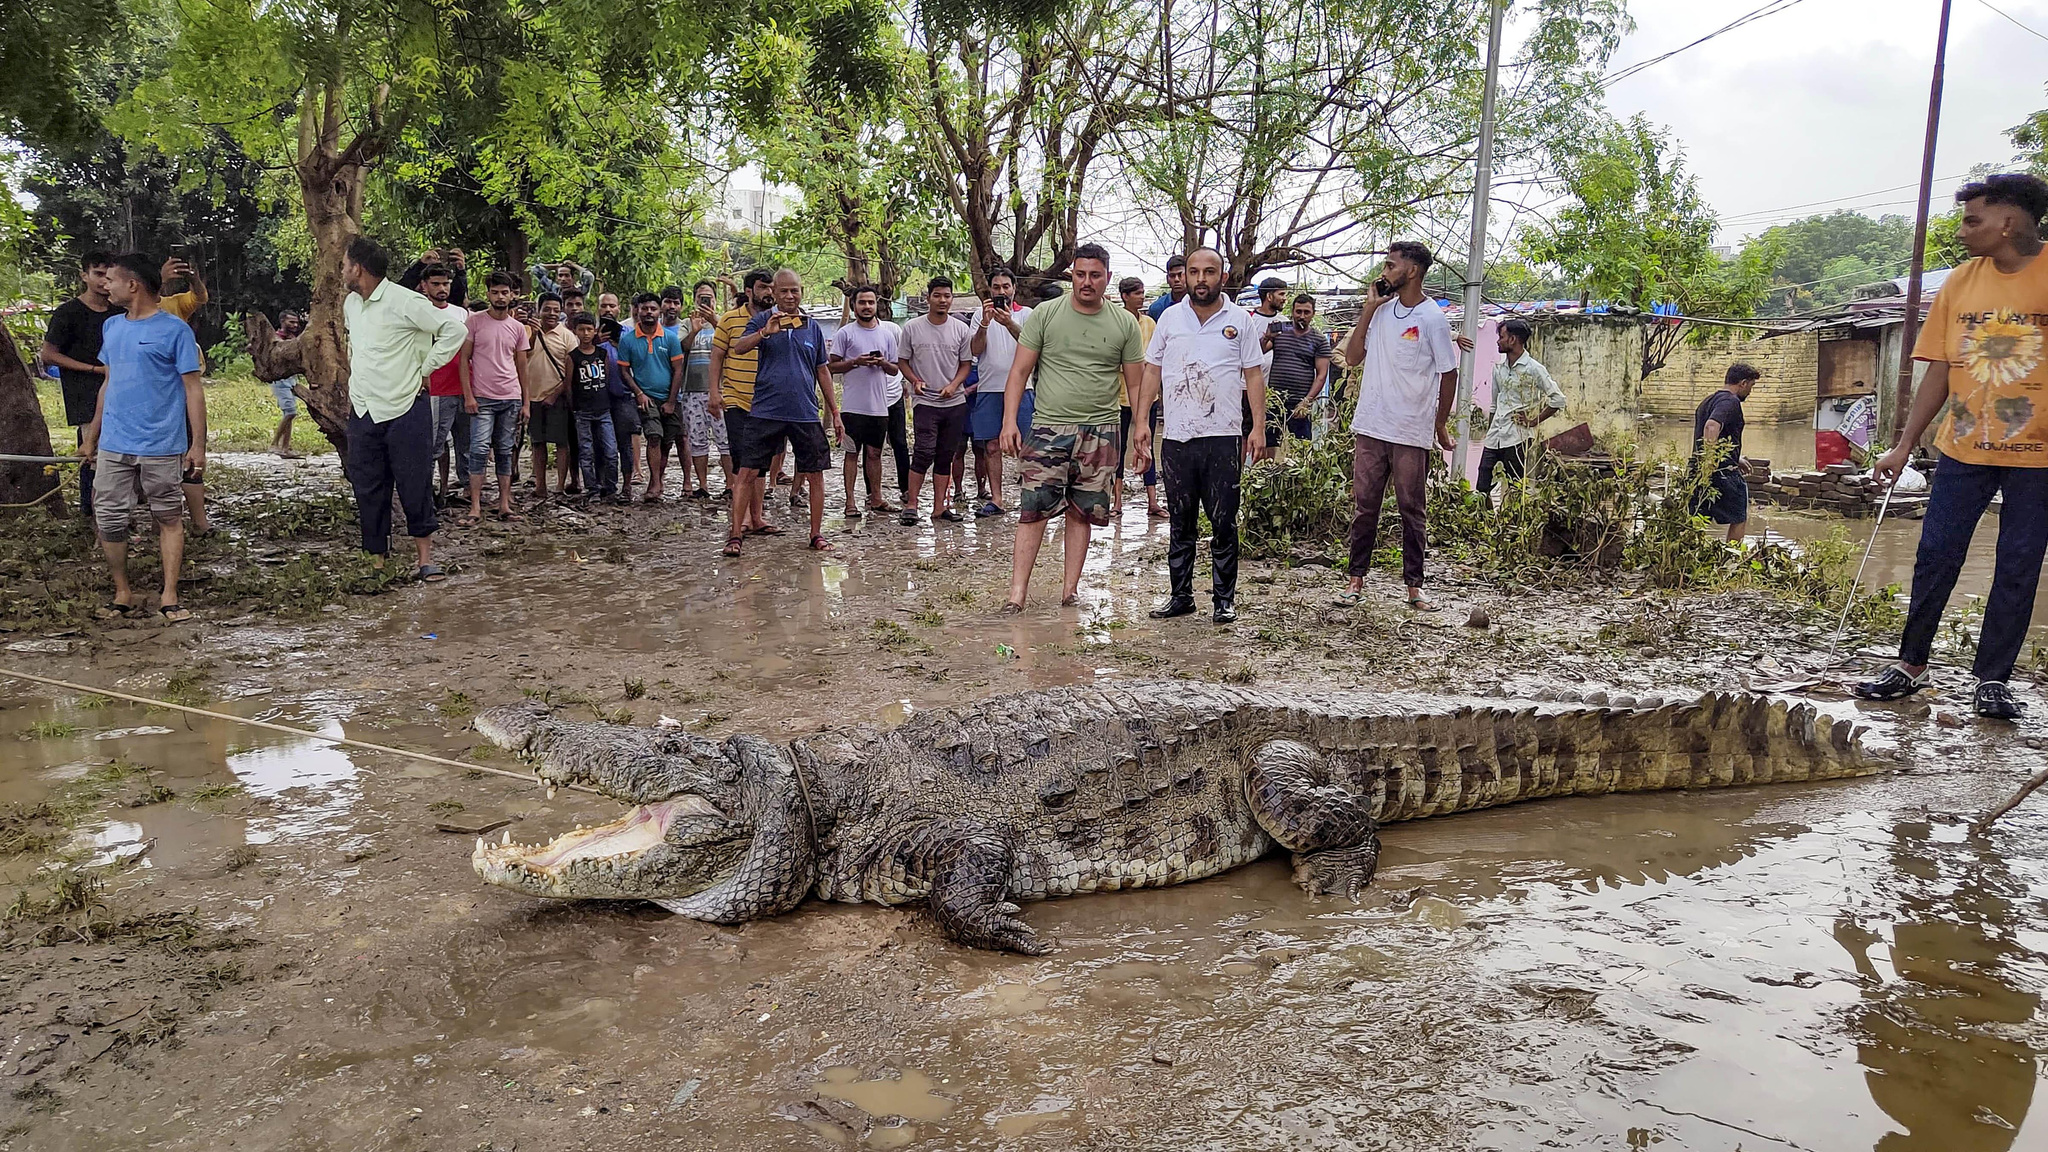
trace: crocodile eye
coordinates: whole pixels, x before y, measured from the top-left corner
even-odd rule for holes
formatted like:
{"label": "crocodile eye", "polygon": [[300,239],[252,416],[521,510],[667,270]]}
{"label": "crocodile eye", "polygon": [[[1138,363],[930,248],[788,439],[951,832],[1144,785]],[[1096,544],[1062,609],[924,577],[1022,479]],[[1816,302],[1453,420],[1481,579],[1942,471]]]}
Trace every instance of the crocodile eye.
{"label": "crocodile eye", "polygon": [[1026,755],[1032,758],[1042,758],[1050,752],[1051,742],[1049,736],[1042,734],[1033,734],[1026,745],[1025,749]]}

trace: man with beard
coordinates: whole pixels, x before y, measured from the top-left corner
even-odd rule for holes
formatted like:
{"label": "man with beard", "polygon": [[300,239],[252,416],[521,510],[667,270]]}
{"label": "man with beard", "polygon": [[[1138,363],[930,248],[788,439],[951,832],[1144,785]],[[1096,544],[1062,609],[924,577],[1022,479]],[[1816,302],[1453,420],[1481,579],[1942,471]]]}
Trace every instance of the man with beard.
{"label": "man with beard", "polygon": [[575,456],[574,400],[570,390],[572,378],[570,355],[578,340],[563,321],[566,314],[563,299],[551,293],[540,298],[537,321],[528,327],[530,346],[522,383],[529,410],[528,426],[534,471],[533,480],[536,499],[548,498],[547,473],[549,446],[555,448],[557,490],[569,495],[581,491],[580,476],[571,471]]}
{"label": "man with beard", "polygon": [[659,298],[644,291],[633,300],[634,326],[622,335],[618,349],[621,370],[643,401],[641,420],[648,474],[642,503],[655,504],[662,500],[665,472],[670,450],[684,436],[682,418],[677,406],[685,358],[679,336],[661,324]]}
{"label": "man with beard", "polygon": [[[822,474],[829,464],[830,450],[819,412],[831,416],[834,433],[844,436],[829,373],[827,344],[820,325],[802,312],[802,282],[794,270],[783,268],[771,279],[775,309],[756,315],[732,349],[737,354],[757,353],[757,384],[746,423],[747,436],[735,445],[736,465],[759,474],[787,448],[793,452],[795,473],[808,481],[811,550],[823,552],[832,549],[821,533],[825,491]],[[735,534],[728,539],[728,548],[741,542]]]}
{"label": "man with beard", "polygon": [[[974,453],[976,476],[983,500],[976,517],[1002,516],[1003,462],[1000,440],[1004,406],[1004,393],[1022,324],[1027,321],[1033,309],[1014,302],[1015,276],[1008,268],[998,268],[988,275],[989,299],[985,302],[969,347],[976,359],[979,384],[969,399],[969,430]],[[1029,427],[1032,419],[1033,391],[1029,380],[1019,415],[1019,429]]]}
{"label": "man with beard", "polygon": [[[468,370],[467,357],[457,356],[434,370],[428,377],[428,393],[433,422],[431,455],[439,460],[437,491],[444,503],[448,494],[452,456],[454,478],[459,489],[467,492],[469,475],[470,420],[463,398],[465,390],[462,381]],[[435,263],[424,268],[417,280],[420,292],[435,309],[449,314],[459,321],[466,322],[469,312],[451,298],[457,273],[445,266]]]}
{"label": "man with beard", "polygon": [[[1234,622],[1238,548],[1237,517],[1246,442],[1255,461],[1268,455],[1260,330],[1243,308],[1222,298],[1222,257],[1210,248],[1191,253],[1186,266],[1188,297],[1163,312],[1146,353],[1143,383],[1135,406],[1148,408],[1154,396],[1163,396],[1165,432],[1160,448],[1160,470],[1165,483],[1170,523],[1169,598],[1149,615],[1158,620],[1194,613],[1192,582],[1200,515],[1205,512],[1211,525],[1213,619],[1218,625]],[[1134,445],[1141,461],[1151,452],[1150,428],[1140,426]],[[1252,421],[1248,434],[1241,427],[1242,413],[1249,411]]]}
{"label": "man with beard", "polygon": [[[709,400],[711,415],[726,422],[729,443],[736,446],[744,442],[745,424],[752,401],[758,369],[758,348],[751,348],[744,355],[733,350],[754,316],[772,306],[772,273],[759,269],[747,272],[739,299],[719,320],[712,346],[710,373],[716,387]],[[735,467],[732,536],[736,540],[744,535],[779,535],[781,530],[765,519],[764,486],[760,477]],[[728,543],[727,555],[739,555],[738,543]]]}
{"label": "man with beard", "polygon": [[[1135,398],[1141,392],[1144,352],[1136,319],[1104,298],[1109,284],[1108,252],[1091,242],[1078,247],[1071,263],[1072,292],[1036,309],[1024,325],[1006,389],[1003,447],[1007,453],[1021,456],[1019,522],[1013,550],[1012,582],[1004,610],[1021,613],[1049,519],[1065,519],[1062,605],[1078,603],[1078,587],[1092,528],[1108,525],[1117,458],[1119,380]],[[1036,410],[1028,441],[1017,420],[1026,384],[1037,373]]]}
{"label": "man with beard", "polygon": [[80,514],[91,519],[96,472],[91,454],[84,452],[85,430],[92,423],[106,373],[99,356],[105,322],[116,312],[107,295],[106,280],[115,260],[111,253],[96,251],[84,254],[79,263],[80,292],[53,311],[40,352],[43,363],[57,366],[67,422],[74,430],[85,463],[80,465]]}
{"label": "man with beard", "polygon": [[830,339],[828,369],[842,376],[841,403],[845,430],[843,479],[845,516],[849,521],[863,517],[863,503],[856,498],[856,473],[865,465],[866,509],[880,514],[895,510],[882,498],[882,456],[892,415],[900,412],[904,392],[899,378],[897,333],[893,325],[878,320],[879,292],[872,284],[856,287],[851,300],[855,323],[841,327]]}
{"label": "man with beard", "polygon": [[1424,292],[1423,279],[1434,258],[1427,247],[1416,241],[1397,241],[1389,246],[1380,278],[1370,286],[1360,316],[1346,340],[1344,359],[1362,368],[1359,398],[1351,428],[1354,435],[1354,515],[1350,532],[1349,583],[1338,600],[1341,607],[1358,604],[1375,547],[1380,514],[1389,478],[1394,484],[1402,529],[1402,571],[1408,606],[1419,611],[1436,611],[1438,606],[1424,598],[1422,587],[1427,538],[1425,520],[1428,459],[1433,446],[1448,452],[1454,446],[1447,425],[1457,386],[1458,349],[1441,307]]}

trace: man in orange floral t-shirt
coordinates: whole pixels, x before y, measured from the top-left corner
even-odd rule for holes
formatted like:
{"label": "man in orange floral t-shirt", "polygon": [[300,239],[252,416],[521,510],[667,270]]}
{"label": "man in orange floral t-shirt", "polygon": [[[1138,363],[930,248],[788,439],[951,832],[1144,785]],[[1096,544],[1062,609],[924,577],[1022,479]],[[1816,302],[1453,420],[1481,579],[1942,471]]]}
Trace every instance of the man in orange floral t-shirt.
{"label": "man in orange floral t-shirt", "polygon": [[1911,603],[1896,665],[1876,679],[1855,686],[1856,695],[1876,701],[1903,698],[1928,685],[1931,646],[1977,525],[1994,496],[2003,493],[1994,575],[1974,662],[1977,715],[2015,721],[2025,712],[2007,685],[2029,628],[2048,539],[2048,356],[2044,356],[2044,329],[2048,329],[2048,261],[2042,261],[2040,223],[2048,211],[2048,184],[2031,175],[2008,174],[1965,185],[1955,196],[1964,209],[1956,240],[1974,257],[1952,273],[1936,296],[1912,354],[1928,365],[1899,441],[1873,469],[1882,483],[1895,482],[1920,436],[1940,418],[1933,441],[1939,455],[1915,563]]}

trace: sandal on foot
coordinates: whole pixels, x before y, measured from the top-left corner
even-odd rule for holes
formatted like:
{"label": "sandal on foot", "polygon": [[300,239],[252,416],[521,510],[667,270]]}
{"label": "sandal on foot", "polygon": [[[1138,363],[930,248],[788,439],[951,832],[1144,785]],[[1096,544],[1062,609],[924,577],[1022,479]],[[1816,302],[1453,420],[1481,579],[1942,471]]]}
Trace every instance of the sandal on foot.
{"label": "sandal on foot", "polygon": [[415,573],[415,579],[424,583],[438,583],[445,582],[447,578],[445,570],[441,565],[434,563],[419,565]]}
{"label": "sandal on foot", "polygon": [[1354,607],[1361,602],[1363,595],[1361,591],[1347,589],[1337,594],[1334,601],[1336,607]]}
{"label": "sandal on foot", "polygon": [[733,536],[728,538],[723,551],[723,555],[729,557],[737,557],[742,554],[743,542],[743,536]]}
{"label": "sandal on foot", "polygon": [[844,518],[850,520],[855,520],[862,519],[865,514],[856,504],[848,503],[845,508]]}
{"label": "sandal on foot", "polygon": [[2026,705],[2014,698],[2006,683],[1994,681],[1984,681],[1979,684],[1974,694],[1973,709],[1976,715],[1991,719],[2015,721],[2025,716]]}
{"label": "sandal on foot", "polygon": [[746,535],[761,536],[781,536],[785,532],[779,527],[771,524],[757,526],[746,530]]}
{"label": "sandal on foot", "polygon": [[140,606],[133,604],[121,604],[117,602],[111,601],[95,611],[96,619],[104,620],[125,619],[134,617],[140,610]]}
{"label": "sandal on foot", "polygon": [[177,623],[187,621],[193,617],[191,611],[178,603],[161,604],[157,612],[166,623]]}
{"label": "sandal on foot", "polygon": [[1163,509],[1148,507],[1147,514],[1150,519],[1169,519],[1170,513]]}
{"label": "sandal on foot", "polygon": [[809,544],[810,551],[825,552],[833,550],[834,546],[822,535],[813,535]]}
{"label": "sandal on foot", "polygon": [[1421,596],[1415,596],[1407,599],[1407,605],[1411,610],[1425,612],[1435,612],[1440,611],[1440,606]]}
{"label": "sandal on foot", "polygon": [[1887,701],[1901,699],[1910,696],[1931,685],[1931,671],[1927,669],[1916,675],[1907,673],[1895,663],[1877,678],[1854,685],[1850,691],[1858,698],[1875,701]]}
{"label": "sandal on foot", "polygon": [[948,508],[935,514],[934,518],[956,523],[964,521],[964,518],[960,512],[953,508]]}

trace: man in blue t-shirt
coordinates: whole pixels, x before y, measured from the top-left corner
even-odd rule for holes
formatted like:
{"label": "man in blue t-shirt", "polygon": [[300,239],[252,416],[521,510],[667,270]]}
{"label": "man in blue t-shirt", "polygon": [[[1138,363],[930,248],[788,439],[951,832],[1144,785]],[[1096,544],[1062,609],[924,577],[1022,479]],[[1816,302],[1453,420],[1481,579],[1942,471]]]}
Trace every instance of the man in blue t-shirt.
{"label": "man in blue t-shirt", "polygon": [[678,334],[662,326],[660,297],[644,291],[634,298],[634,326],[622,332],[616,349],[622,373],[639,398],[648,469],[644,503],[659,503],[662,497],[664,476],[670,449],[686,439],[683,417],[678,406],[685,356]]}
{"label": "man in blue t-shirt", "polygon": [[[821,534],[824,505],[824,471],[830,463],[830,451],[820,419],[820,404],[832,416],[836,435],[845,437],[828,366],[828,348],[820,326],[801,312],[802,287],[797,272],[783,268],[771,282],[776,307],[753,317],[732,349],[736,356],[759,352],[755,386],[742,443],[733,444],[736,465],[743,485],[750,485],[754,477],[771,466],[786,442],[795,455],[795,473],[808,479],[812,550],[825,551],[831,548]],[[728,540],[727,555],[736,555],[741,537],[736,533]]]}
{"label": "man in blue t-shirt", "polygon": [[206,426],[201,357],[193,332],[186,322],[159,307],[162,286],[158,266],[144,255],[131,253],[117,258],[106,274],[107,296],[118,312],[104,322],[99,359],[107,371],[92,421],[83,432],[82,454],[95,461],[94,516],[97,533],[113,574],[114,596],[99,614],[105,619],[138,613],[127,572],[127,544],[138,484],[158,528],[163,577],[159,614],[168,622],[185,621],[192,614],[179,603],[178,582],[183,550],[184,476],[204,470]]}

